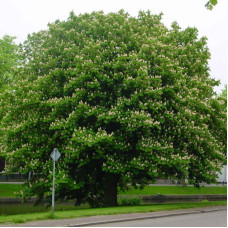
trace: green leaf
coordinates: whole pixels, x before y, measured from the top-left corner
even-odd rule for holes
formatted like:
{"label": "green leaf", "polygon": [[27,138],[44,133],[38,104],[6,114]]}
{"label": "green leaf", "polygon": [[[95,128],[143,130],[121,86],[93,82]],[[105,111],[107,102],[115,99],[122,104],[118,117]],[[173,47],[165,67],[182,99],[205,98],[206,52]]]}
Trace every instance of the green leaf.
{"label": "green leaf", "polygon": [[210,0],[210,3],[215,6],[217,4],[217,0]]}

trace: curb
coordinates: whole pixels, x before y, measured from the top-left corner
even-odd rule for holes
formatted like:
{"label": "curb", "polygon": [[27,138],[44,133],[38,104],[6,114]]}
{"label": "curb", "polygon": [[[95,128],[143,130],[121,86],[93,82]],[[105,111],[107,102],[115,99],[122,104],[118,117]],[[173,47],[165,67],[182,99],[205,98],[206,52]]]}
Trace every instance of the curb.
{"label": "curb", "polygon": [[208,213],[217,211],[221,211],[228,210],[225,208],[214,208],[216,209],[212,209],[206,210],[200,209],[193,211],[188,212],[184,212],[176,213],[178,212],[168,214],[160,215],[156,215],[142,216],[133,218],[129,218],[123,219],[124,218],[119,219],[115,219],[99,221],[95,222],[82,223],[76,224],[67,225],[66,227],[78,227],[89,226],[102,224],[111,223],[122,222],[131,221],[140,220],[149,219],[153,219],[165,217],[179,216],[184,215],[193,214],[204,213]]}

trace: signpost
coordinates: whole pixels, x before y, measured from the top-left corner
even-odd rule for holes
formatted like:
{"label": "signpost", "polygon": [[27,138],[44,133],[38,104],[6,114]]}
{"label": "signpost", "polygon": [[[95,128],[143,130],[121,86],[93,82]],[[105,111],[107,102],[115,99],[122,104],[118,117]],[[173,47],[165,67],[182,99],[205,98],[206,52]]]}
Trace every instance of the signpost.
{"label": "signpost", "polygon": [[53,152],[50,154],[52,155],[50,155],[53,160],[53,182],[52,197],[52,214],[54,214],[54,209],[55,193],[55,162],[59,159],[61,155],[57,148],[54,148]]}

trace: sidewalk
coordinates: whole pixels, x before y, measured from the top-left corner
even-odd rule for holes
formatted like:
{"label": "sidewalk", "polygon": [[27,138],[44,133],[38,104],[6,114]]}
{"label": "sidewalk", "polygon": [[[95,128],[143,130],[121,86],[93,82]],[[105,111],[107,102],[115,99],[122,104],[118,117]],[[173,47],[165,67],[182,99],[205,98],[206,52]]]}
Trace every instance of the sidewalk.
{"label": "sidewalk", "polygon": [[146,219],[159,218],[171,216],[177,216],[189,214],[203,213],[207,213],[215,211],[223,210],[227,210],[227,206],[217,206],[215,207],[208,207],[198,208],[175,210],[167,211],[163,211],[144,213],[118,214],[120,215],[105,215],[97,216],[85,217],[73,219],[50,220],[42,220],[19,224],[1,224],[0,226],[4,226],[4,227],[8,226],[29,227],[64,227],[68,226],[72,227],[79,226],[87,226],[98,225],[104,223],[120,222],[125,221],[130,221]]}

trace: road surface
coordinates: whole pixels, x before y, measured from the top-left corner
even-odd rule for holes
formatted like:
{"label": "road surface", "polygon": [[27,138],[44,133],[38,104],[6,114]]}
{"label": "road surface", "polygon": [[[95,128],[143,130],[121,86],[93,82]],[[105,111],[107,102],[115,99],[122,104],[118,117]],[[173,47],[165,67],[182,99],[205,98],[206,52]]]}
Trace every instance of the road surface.
{"label": "road surface", "polygon": [[120,222],[101,224],[95,226],[102,227],[227,227],[227,212],[228,211],[224,210],[222,211],[208,212],[193,214],[184,215],[167,217],[157,218],[151,219],[147,219],[131,221]]}

